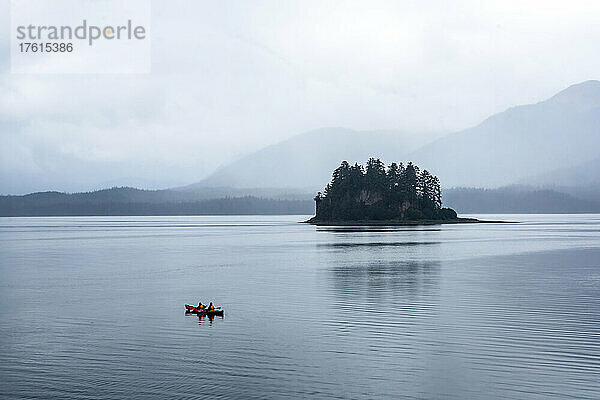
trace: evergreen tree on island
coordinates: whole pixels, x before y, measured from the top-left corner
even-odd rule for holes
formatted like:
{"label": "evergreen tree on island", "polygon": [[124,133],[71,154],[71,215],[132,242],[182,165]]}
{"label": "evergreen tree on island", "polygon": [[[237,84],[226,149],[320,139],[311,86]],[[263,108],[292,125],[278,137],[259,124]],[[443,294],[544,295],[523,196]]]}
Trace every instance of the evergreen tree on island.
{"label": "evergreen tree on island", "polygon": [[442,201],[440,181],[437,177],[411,163],[405,164],[392,163],[386,169],[385,165],[380,159],[370,158],[365,167],[359,164],[351,165],[345,160],[333,172],[331,182],[326,186],[323,193],[319,192],[314,199],[316,203],[316,215],[308,222],[359,221],[441,221],[458,219],[456,212],[449,208],[442,208]]}

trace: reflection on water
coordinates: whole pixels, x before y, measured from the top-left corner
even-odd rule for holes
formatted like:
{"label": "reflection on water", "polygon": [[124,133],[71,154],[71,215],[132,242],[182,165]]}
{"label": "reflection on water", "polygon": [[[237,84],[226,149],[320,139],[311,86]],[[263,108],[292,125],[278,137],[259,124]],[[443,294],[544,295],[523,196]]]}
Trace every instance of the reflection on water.
{"label": "reflection on water", "polygon": [[[520,220],[519,224],[476,224],[427,227],[317,227],[296,223],[308,217],[170,217],[0,218],[0,398],[355,398],[456,399],[600,399],[598,376],[600,357],[600,215],[484,216],[484,219]],[[200,298],[211,299],[227,309],[227,318],[182,315],[184,303]]]}
{"label": "reflection on water", "polygon": [[199,325],[200,324],[206,323],[208,321],[212,326],[212,324],[215,319],[215,318],[220,319],[224,319],[224,316],[220,316],[201,314],[200,314],[197,315]]}
{"label": "reflection on water", "polygon": [[423,262],[411,261],[377,261],[371,262],[332,266],[330,270],[332,284],[336,289],[340,300],[354,303],[363,299],[387,301],[400,306],[414,302],[413,295],[420,293],[430,293],[439,286],[439,262],[427,261]]}
{"label": "reflection on water", "polygon": [[322,227],[320,226],[315,229],[321,232],[327,232],[350,233],[355,232],[359,233],[376,232],[388,232],[411,231],[432,232],[439,231],[442,229],[437,227],[411,226],[392,226],[388,227],[382,226],[340,226]]}
{"label": "reflection on water", "polygon": [[368,242],[364,243],[332,243],[318,244],[318,246],[323,247],[330,247],[334,248],[339,247],[339,248],[350,247],[387,247],[385,246],[393,247],[414,246],[439,244],[441,242]]}

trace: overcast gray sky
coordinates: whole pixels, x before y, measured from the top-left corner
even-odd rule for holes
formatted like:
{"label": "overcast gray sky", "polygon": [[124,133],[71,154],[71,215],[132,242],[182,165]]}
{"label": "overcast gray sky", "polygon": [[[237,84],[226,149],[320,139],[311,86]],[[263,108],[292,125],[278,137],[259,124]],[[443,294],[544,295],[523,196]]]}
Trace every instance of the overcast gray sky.
{"label": "overcast gray sky", "polygon": [[87,190],[110,184],[161,187],[195,182],[235,157],[299,133],[324,126],[341,126],[358,129],[399,129],[426,137],[428,132],[437,134],[465,128],[511,106],[540,101],[576,82],[600,78],[600,2],[596,1],[338,1],[240,1],[236,2],[154,1],[152,5],[152,73],[136,75],[16,75],[10,73],[9,46],[9,0],[0,2],[0,180],[0,193],[21,193],[40,190]]}

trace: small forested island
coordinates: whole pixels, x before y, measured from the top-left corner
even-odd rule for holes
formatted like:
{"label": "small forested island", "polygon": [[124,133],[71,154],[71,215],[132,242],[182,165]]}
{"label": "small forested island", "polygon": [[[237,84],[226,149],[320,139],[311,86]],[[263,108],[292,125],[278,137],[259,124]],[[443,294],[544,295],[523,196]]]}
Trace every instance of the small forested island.
{"label": "small forested island", "polygon": [[318,225],[401,225],[478,222],[478,220],[467,218],[458,218],[454,209],[442,207],[442,196],[439,178],[410,162],[405,165],[401,163],[392,163],[386,169],[385,165],[380,159],[370,158],[364,168],[361,164],[350,165],[346,160],[332,172],[332,180],[326,187],[323,193],[319,192],[314,199],[316,203],[316,215],[306,222]]}

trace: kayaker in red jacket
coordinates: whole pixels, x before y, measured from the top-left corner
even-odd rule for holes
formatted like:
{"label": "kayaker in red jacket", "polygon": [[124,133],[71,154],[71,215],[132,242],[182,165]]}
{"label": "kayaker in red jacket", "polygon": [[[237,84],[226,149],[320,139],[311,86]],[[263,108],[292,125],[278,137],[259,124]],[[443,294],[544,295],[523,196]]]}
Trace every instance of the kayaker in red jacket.
{"label": "kayaker in red jacket", "polygon": [[205,308],[205,306],[200,302],[199,301],[198,310],[204,310]]}
{"label": "kayaker in red jacket", "polygon": [[211,301],[208,307],[208,311],[214,311],[215,308],[212,302]]}

